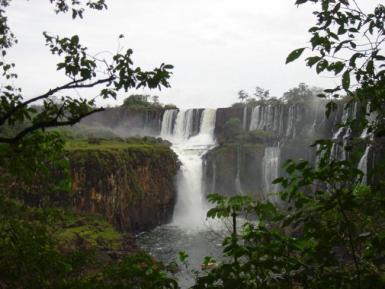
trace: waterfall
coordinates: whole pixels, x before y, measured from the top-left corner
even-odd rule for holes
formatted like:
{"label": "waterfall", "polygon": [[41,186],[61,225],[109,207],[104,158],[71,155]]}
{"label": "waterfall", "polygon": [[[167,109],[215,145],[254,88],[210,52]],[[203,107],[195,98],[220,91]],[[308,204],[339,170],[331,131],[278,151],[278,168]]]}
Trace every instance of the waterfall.
{"label": "waterfall", "polygon": [[260,129],[259,127],[260,115],[261,106],[258,105],[253,108],[250,123],[249,130],[253,130]]}
{"label": "waterfall", "polygon": [[211,189],[210,193],[215,193],[216,191],[217,172],[216,171],[217,169],[216,164],[217,163],[213,162],[212,167],[213,175],[212,180]]}
{"label": "waterfall", "polygon": [[[173,221],[174,225],[189,229],[200,229],[204,224],[207,208],[204,196],[203,183],[203,161],[202,157],[207,151],[215,146],[214,132],[216,116],[216,110],[212,109],[205,109],[202,114],[199,120],[193,119],[200,115],[193,109],[182,110],[177,113],[175,120],[175,126],[172,134],[162,134],[162,136],[169,140],[172,144],[172,148],[181,162],[181,167],[177,177],[177,200],[174,212]],[[171,112],[163,117],[162,127],[169,127],[170,117]],[[193,125],[195,121],[199,121],[199,134],[192,136]]]}
{"label": "waterfall", "polygon": [[193,120],[194,113],[194,109],[190,109],[188,110],[182,110],[177,114],[175,126],[173,136],[178,139],[188,139],[192,134],[193,130],[194,118]]}
{"label": "waterfall", "polygon": [[[331,158],[335,159],[336,160],[345,160],[347,159],[347,155],[345,150],[345,146],[347,142],[347,140],[350,136],[351,134],[351,129],[343,126],[341,126],[333,136],[332,139],[334,141],[331,152]],[[350,109],[344,109],[341,120],[341,124],[344,125],[351,117],[355,117],[356,110],[356,106],[354,106],[353,110],[353,116],[351,115],[352,113]]]}
{"label": "waterfall", "polygon": [[367,180],[368,166],[368,157],[371,147],[370,145],[366,147],[364,154],[361,158],[358,165],[358,169],[362,171],[364,175],[362,179],[362,183],[365,184],[367,184]]}
{"label": "waterfall", "polygon": [[243,111],[243,118],[242,123],[242,127],[245,131],[247,128],[247,106],[244,106]]}
{"label": "waterfall", "polygon": [[287,121],[288,123],[286,131],[286,136],[288,137],[295,138],[296,134],[296,124],[298,112],[298,106],[294,104],[295,105],[290,105],[288,113],[288,119]]}
{"label": "waterfall", "polygon": [[240,177],[240,168],[241,164],[240,151],[240,147],[238,144],[237,151],[237,169],[235,183],[236,194],[240,195],[244,195],[244,193],[242,189]]}
{"label": "waterfall", "polygon": [[256,130],[264,130],[268,131],[273,132],[279,135],[282,135],[284,127],[284,107],[280,105],[273,105],[275,106],[269,105],[265,106],[261,105],[256,105],[253,109],[251,113],[251,117],[249,127],[249,131]]}
{"label": "waterfall", "polygon": [[279,185],[271,183],[279,176],[280,160],[280,147],[266,147],[265,149],[263,161],[262,166],[263,179],[264,185],[264,192],[263,199],[266,200],[277,203],[279,199],[275,193],[277,193],[279,189]]}
{"label": "waterfall", "polygon": [[164,112],[163,119],[161,125],[161,136],[164,137],[171,136],[173,132],[175,117],[178,111],[175,109],[169,109],[171,110],[167,110]]}

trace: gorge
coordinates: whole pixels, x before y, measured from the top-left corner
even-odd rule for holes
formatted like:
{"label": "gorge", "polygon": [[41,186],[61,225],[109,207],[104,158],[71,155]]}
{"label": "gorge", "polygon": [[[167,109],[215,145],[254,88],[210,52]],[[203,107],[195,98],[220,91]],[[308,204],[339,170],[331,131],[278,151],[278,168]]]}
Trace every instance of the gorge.
{"label": "gorge", "polygon": [[[121,150],[118,158],[110,149],[104,159],[108,159],[108,171],[103,174],[103,166],[95,160],[101,158],[90,152],[83,156],[83,163],[73,162],[74,209],[85,212],[99,212],[106,216],[118,229],[138,234],[137,241],[139,245],[162,261],[174,261],[179,251],[187,251],[193,268],[198,270],[205,255],[219,255],[221,229],[206,222],[205,216],[209,206],[206,200],[207,194],[218,193],[225,196],[248,195],[258,200],[267,200],[279,204],[280,200],[277,194],[279,186],[271,183],[278,177],[286,175],[281,165],[288,159],[305,159],[313,165],[317,163],[316,148],[309,146],[317,139],[330,139],[334,142],[333,157],[343,159],[347,157],[340,145],[347,145],[353,136],[362,136],[361,152],[352,156],[358,168],[368,171],[368,164],[373,165],[374,150],[365,146],[365,133],[359,130],[353,131],[339,128],[338,123],[354,118],[359,108],[344,110],[342,104],[331,117],[326,118],[323,102],[286,103],[280,102],[215,109],[200,109],[132,110],[123,107],[112,108],[84,120],[81,125],[107,130],[114,134],[125,136],[155,137],[163,139],[161,155],[144,153],[139,150]],[[186,269],[177,274],[182,284],[188,286],[193,281]],[[136,195],[140,194],[139,201],[132,202]],[[74,150],[72,159],[81,152]],[[363,182],[370,180],[366,173]]]}
{"label": "gorge", "polygon": [[[118,135],[124,130],[123,136],[160,137],[169,142],[180,163],[180,171],[169,171],[168,178],[175,175],[175,202],[170,202],[168,215],[174,218],[161,218],[163,224],[172,219],[177,223],[194,227],[204,218],[207,207],[205,196],[210,193],[218,193],[225,196],[242,195],[250,195],[259,200],[279,201],[275,193],[280,189],[271,182],[278,177],[286,175],[282,166],[287,159],[305,159],[315,166],[317,161],[316,148],[310,146],[316,139],[331,139],[334,143],[332,153],[335,158],[342,160],[347,157],[341,145],[346,146],[353,137],[361,135],[361,151],[352,156],[358,167],[367,170],[368,160],[373,163],[373,155],[382,153],[365,146],[365,132],[348,130],[338,127],[339,123],[354,118],[359,111],[358,106],[345,110],[342,104],[328,119],[325,115],[324,101],[290,102],[278,101],[274,102],[215,109],[157,109],[131,110],[125,107],[111,108],[85,119],[81,124],[91,127],[102,128]],[[161,175],[156,175],[152,178],[161,179]],[[144,231],[151,227],[144,226]],[[175,203],[175,210],[171,210]],[[142,231],[139,227],[136,231]]]}

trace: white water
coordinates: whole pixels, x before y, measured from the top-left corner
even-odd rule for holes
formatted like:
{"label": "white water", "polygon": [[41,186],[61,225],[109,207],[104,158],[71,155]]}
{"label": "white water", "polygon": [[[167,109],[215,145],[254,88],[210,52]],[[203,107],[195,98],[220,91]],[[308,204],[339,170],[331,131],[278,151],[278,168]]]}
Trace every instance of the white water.
{"label": "white water", "polygon": [[362,171],[364,175],[361,182],[364,184],[367,184],[367,180],[368,164],[368,156],[371,148],[370,144],[369,146],[367,146],[364,154],[360,160],[358,165],[358,169]]}
{"label": "white water", "polygon": [[[347,160],[349,157],[348,153],[345,148],[352,133],[351,127],[341,126],[333,136],[332,139],[334,142],[331,153],[331,158],[338,160]],[[349,109],[344,109],[341,120],[341,125],[345,125],[347,121],[357,118],[357,102],[353,106],[348,108]]]}
{"label": "white water", "polygon": [[205,218],[208,207],[203,194],[203,162],[202,157],[207,151],[215,146],[214,132],[216,116],[216,110],[212,109],[205,109],[202,114],[200,122],[200,127],[198,135],[190,137],[192,133],[194,118],[194,109],[180,111],[172,117],[176,120],[172,130],[173,122],[169,119],[174,112],[166,111],[163,119],[161,136],[171,142],[173,151],[177,154],[182,166],[177,177],[177,201],[174,212],[173,220],[172,224],[183,228],[193,230],[205,227]]}
{"label": "white water", "polygon": [[276,193],[277,193],[279,189],[279,185],[271,183],[279,176],[280,156],[280,150],[279,146],[275,147],[266,147],[263,160],[263,168],[262,173],[263,171],[264,191],[264,199],[270,201],[274,203],[278,203],[279,199]]}
{"label": "white water", "polygon": [[285,135],[294,138],[296,134],[295,127],[296,129],[296,124],[300,119],[300,115],[298,107],[295,105],[291,105],[288,110],[287,114],[288,114],[287,122],[285,124],[284,120],[285,112],[284,113],[285,107],[281,105],[271,105],[263,106],[258,105],[253,108],[251,113],[251,117],[249,127],[249,131],[256,130],[263,130],[273,132],[278,135]]}
{"label": "white water", "polygon": [[240,153],[240,147],[238,144],[237,151],[237,171],[235,180],[235,184],[236,194],[239,195],[245,195],[245,194],[242,188],[240,177],[240,168],[241,164]]}
{"label": "white water", "polygon": [[164,113],[161,128],[161,136],[164,138],[171,137],[173,132],[173,128],[175,117],[178,112],[178,110],[174,109],[169,109],[171,110],[166,110]]}
{"label": "white water", "polygon": [[247,128],[247,106],[245,106],[243,110],[243,118],[242,123],[242,127],[245,131]]}

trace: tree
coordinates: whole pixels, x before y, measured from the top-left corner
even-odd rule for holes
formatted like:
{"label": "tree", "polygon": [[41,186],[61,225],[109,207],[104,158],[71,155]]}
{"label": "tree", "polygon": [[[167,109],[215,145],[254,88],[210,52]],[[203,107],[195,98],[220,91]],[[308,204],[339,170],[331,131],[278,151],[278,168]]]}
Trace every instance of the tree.
{"label": "tree", "polygon": [[[131,57],[133,52],[131,49],[115,54],[109,59],[101,59],[88,53],[88,48],[82,45],[77,35],[62,38],[44,32],[43,37],[52,55],[57,55],[63,59],[57,65],[57,69],[63,72],[68,77],[68,82],[29,99],[25,99],[20,88],[15,87],[11,80],[17,77],[15,64],[7,61],[7,50],[17,43],[17,39],[9,27],[6,12],[11,0],[3,0],[0,4],[0,16],[2,20],[0,24],[1,37],[0,44],[0,52],[5,59],[0,62],[0,68],[2,72],[2,85],[0,89],[0,143],[7,143],[12,144],[20,142],[23,137],[32,132],[46,128],[69,125],[73,125],[86,116],[104,109],[95,107],[95,98],[90,99],[73,97],[66,95],[70,91],[76,89],[86,90],[95,87],[100,90],[96,97],[109,98],[116,98],[118,92],[134,88],[145,87],[154,88],[169,87],[168,79],[171,73],[172,66],[163,64],[151,71],[144,71],[139,67],[134,67]],[[73,1],[57,0],[50,0],[57,14],[71,12],[74,19],[83,17],[83,13],[86,8],[100,10],[108,8],[104,0]],[[7,136],[1,135],[7,125],[16,128],[16,124],[24,124],[22,128],[14,131],[12,135]],[[36,103],[42,103],[39,110],[31,106]]]}
{"label": "tree", "polygon": [[321,94],[323,92],[322,89],[318,88],[315,87],[311,88],[307,85],[305,83],[301,83],[296,87],[291,89],[283,94],[283,97],[285,101],[292,103],[296,103],[311,102],[317,100],[317,95]]}
{"label": "tree", "polygon": [[159,101],[159,96],[155,95],[153,96],[152,97],[152,101],[154,104],[159,105],[160,104]]}
{"label": "tree", "polygon": [[254,96],[256,97],[257,101],[263,101],[269,98],[270,94],[269,90],[266,90],[258,86],[255,89]]}
{"label": "tree", "polygon": [[243,90],[240,90],[238,93],[238,97],[241,102],[245,102],[249,97],[248,93]]}
{"label": "tree", "polygon": [[[63,58],[56,67],[68,77],[68,82],[29,99],[24,98],[21,88],[13,86],[13,81],[17,76],[15,64],[8,60],[7,50],[17,43],[17,39],[8,25],[7,9],[12,0],[0,0],[0,52],[3,58],[0,62],[1,79],[0,96],[0,288],[7,288],[125,288],[156,288],[177,288],[176,282],[166,276],[164,269],[149,256],[145,254],[125,258],[116,264],[103,268],[97,267],[92,252],[75,250],[63,252],[60,248],[57,236],[53,236],[53,223],[62,217],[52,207],[52,202],[41,202],[51,198],[57,186],[67,186],[68,182],[62,183],[57,180],[57,174],[65,173],[67,163],[62,154],[64,142],[59,133],[43,131],[48,128],[75,124],[84,117],[102,110],[95,107],[95,97],[91,99],[67,96],[74,89],[85,90],[98,87],[99,91],[96,97],[109,98],[116,98],[118,93],[133,88],[145,87],[154,88],[168,87],[172,66],[163,64],[151,71],[144,71],[139,67],[134,67],[131,58],[132,50],[117,53],[108,59],[101,59],[90,54],[77,35],[63,38],[43,33],[46,44],[52,54]],[[107,8],[104,0],[49,0],[57,13],[71,13],[73,18],[82,18],[86,8],[100,10]],[[86,273],[95,269],[99,271],[98,278]],[[37,206],[44,207],[38,210]]]}

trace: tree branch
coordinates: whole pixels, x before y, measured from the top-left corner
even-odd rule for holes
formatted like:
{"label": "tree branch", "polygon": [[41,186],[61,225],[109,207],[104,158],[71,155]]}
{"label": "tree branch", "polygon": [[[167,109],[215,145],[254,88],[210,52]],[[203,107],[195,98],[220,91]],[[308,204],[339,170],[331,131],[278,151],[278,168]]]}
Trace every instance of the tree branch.
{"label": "tree branch", "polygon": [[104,111],[104,108],[99,108],[91,111],[87,113],[81,115],[75,118],[65,121],[59,122],[56,118],[49,121],[37,123],[25,129],[18,133],[15,137],[7,138],[1,138],[0,136],[0,143],[15,144],[17,143],[24,137],[28,134],[37,130],[42,129],[53,127],[57,127],[64,126],[73,125],[79,122],[81,119],[97,112]]}
{"label": "tree branch", "polygon": [[63,85],[50,90],[44,94],[41,95],[30,99],[19,104],[10,110],[0,118],[0,126],[4,124],[7,119],[8,119],[14,115],[17,111],[31,103],[35,102],[42,99],[45,99],[51,96],[60,91],[64,90],[80,88],[90,88],[107,82],[111,82],[115,78],[114,76],[110,76],[110,77],[104,79],[100,79],[94,82],[87,84],[82,84],[86,79],[75,80]]}

